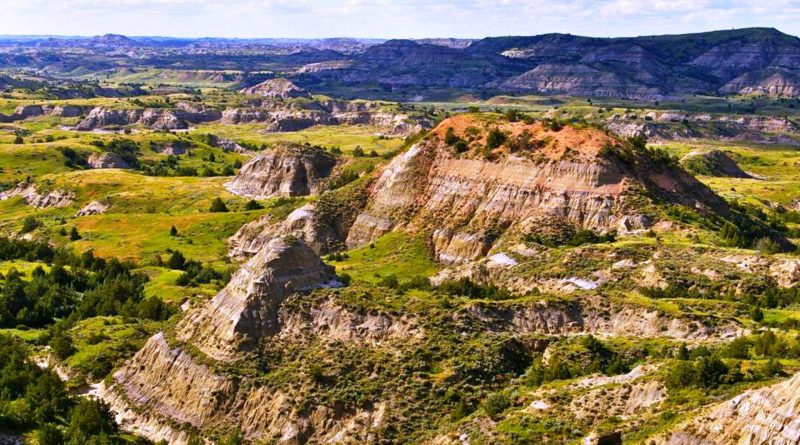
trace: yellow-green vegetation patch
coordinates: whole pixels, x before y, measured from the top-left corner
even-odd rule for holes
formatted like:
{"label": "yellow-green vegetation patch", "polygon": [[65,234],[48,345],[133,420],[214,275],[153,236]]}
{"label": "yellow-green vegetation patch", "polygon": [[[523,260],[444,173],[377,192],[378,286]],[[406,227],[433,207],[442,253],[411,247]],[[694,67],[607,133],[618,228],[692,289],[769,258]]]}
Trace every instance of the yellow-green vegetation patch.
{"label": "yellow-green vegetation patch", "polygon": [[399,149],[403,143],[403,138],[388,138],[380,135],[381,131],[379,128],[367,126],[317,126],[297,132],[264,132],[264,124],[256,124],[224,125],[216,123],[199,125],[195,131],[215,134],[251,145],[261,146],[261,144],[272,145],[279,142],[309,143],[313,145],[321,145],[327,147],[338,147],[347,154],[351,154],[358,145],[367,153],[374,149],[380,155]]}
{"label": "yellow-green vegetation patch", "polygon": [[[76,224],[83,239],[72,244],[79,251],[92,249],[100,256],[139,260],[151,264],[156,255],[164,254],[168,249],[179,250],[188,258],[203,262],[219,263],[224,260],[227,250],[226,239],[231,236],[244,224],[258,217],[262,212],[247,212],[215,213],[199,213],[172,215],[160,213],[148,214],[109,214],[90,216],[78,219]],[[178,231],[178,236],[171,236],[170,229],[174,226]]]}
{"label": "yellow-green vegetation patch", "polygon": [[197,287],[186,287],[177,285],[176,282],[183,272],[160,267],[145,267],[134,271],[146,274],[151,279],[144,287],[144,295],[146,298],[153,297],[159,298],[166,302],[178,304],[182,303],[186,299],[197,295],[210,296],[215,295],[219,290],[219,286],[212,284],[204,284]]}
{"label": "yellow-green vegetation patch", "polygon": [[438,266],[431,258],[423,237],[400,232],[393,232],[383,236],[367,246],[347,252],[348,258],[338,261],[331,261],[338,273],[346,273],[351,276],[353,280],[371,283],[376,283],[388,276],[395,276],[399,281],[417,276],[426,277],[435,274]]}
{"label": "yellow-green vegetation patch", "polygon": [[30,342],[34,342],[38,341],[41,336],[47,332],[47,329],[39,329],[29,328],[25,327],[24,329],[14,328],[4,329],[0,329],[0,334],[9,334],[20,338],[25,341]]}
{"label": "yellow-green vegetation patch", "polygon": [[65,362],[70,369],[79,373],[80,377],[88,377],[93,380],[101,379],[142,347],[147,338],[160,329],[161,323],[141,319],[134,322],[125,322],[122,317],[101,316],[88,319],[79,322],[69,330],[75,351]]}
{"label": "yellow-green vegetation patch", "polygon": [[9,260],[0,262],[0,274],[7,275],[10,270],[15,270],[21,274],[26,278],[31,278],[32,273],[37,267],[41,267],[46,272],[50,272],[50,266],[46,264],[21,260]]}

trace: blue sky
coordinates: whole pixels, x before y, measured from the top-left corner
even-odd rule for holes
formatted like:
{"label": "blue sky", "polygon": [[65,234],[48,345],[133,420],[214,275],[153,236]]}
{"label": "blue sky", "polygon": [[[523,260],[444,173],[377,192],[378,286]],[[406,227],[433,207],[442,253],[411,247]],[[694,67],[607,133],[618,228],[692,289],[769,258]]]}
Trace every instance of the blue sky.
{"label": "blue sky", "polygon": [[800,0],[431,0],[71,0],[0,0],[0,34],[36,34],[91,35],[110,33],[191,37],[338,37],[342,36],[388,38],[457,37],[473,38],[502,35],[531,35],[552,32],[560,32],[596,36],[627,36],[690,32],[758,26],[774,27],[791,34],[800,35]]}

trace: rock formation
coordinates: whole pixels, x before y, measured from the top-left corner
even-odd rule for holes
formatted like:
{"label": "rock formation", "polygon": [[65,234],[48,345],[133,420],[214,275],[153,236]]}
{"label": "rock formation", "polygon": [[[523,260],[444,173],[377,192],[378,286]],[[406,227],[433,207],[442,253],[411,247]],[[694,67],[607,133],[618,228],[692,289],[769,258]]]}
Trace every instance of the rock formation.
{"label": "rock formation", "polygon": [[108,127],[117,127],[131,125],[141,125],[148,128],[159,130],[166,130],[187,129],[190,123],[198,123],[218,120],[222,117],[219,111],[203,107],[195,108],[188,104],[183,103],[172,109],[111,109],[103,107],[97,107],[91,110],[87,116],[75,127],[77,131],[86,131]]}
{"label": "rock formation", "polygon": [[98,201],[92,201],[76,213],[75,217],[104,214],[108,211],[109,206]]}
{"label": "rock formation", "polygon": [[689,171],[698,174],[720,177],[749,178],[751,177],[737,166],[738,165],[724,152],[720,150],[693,150],[684,156],[681,160],[681,165]]}
{"label": "rock formation", "polygon": [[[180,346],[171,347],[163,332],[151,337],[143,348],[121,369],[114,374],[114,386],[104,389],[102,396],[112,407],[123,427],[154,440],[165,439],[175,444],[184,444],[187,438],[185,432],[174,426],[187,423],[201,429],[238,427],[250,438],[280,437],[280,443],[304,442],[310,433],[329,438],[337,434],[348,436],[347,416],[323,410],[308,416],[300,416],[281,391],[262,387],[257,381],[245,381],[219,372],[211,366],[200,361]],[[289,331],[297,321],[279,313],[284,300],[294,293],[334,284],[335,275],[303,241],[283,236],[271,241],[236,273],[229,284],[213,299],[189,311],[175,329],[177,340],[190,345],[211,359],[225,361],[243,358],[262,340],[279,334],[284,327],[282,320],[287,320]],[[379,421],[380,409],[353,414],[357,418],[364,417],[372,422]],[[343,324],[347,317],[335,316]],[[338,312],[335,308],[329,307],[329,313]],[[365,324],[369,320],[361,319],[358,323]]]}
{"label": "rock formation", "polygon": [[336,159],[319,147],[313,147],[296,144],[283,144],[266,150],[249,161],[242,167],[235,178],[226,185],[229,191],[237,195],[261,199],[277,196],[302,196],[322,192],[326,180],[331,174],[336,163]]}
{"label": "rock formation", "polygon": [[289,80],[281,78],[277,78],[268,80],[257,85],[247,88],[241,90],[240,93],[250,95],[255,95],[269,98],[282,99],[286,99],[304,97],[310,97],[310,94],[305,90],[297,86]]}
{"label": "rock formation", "polygon": [[323,227],[318,220],[316,207],[312,204],[307,204],[291,212],[284,221],[276,222],[268,215],[245,225],[236,232],[228,241],[230,247],[229,256],[240,259],[251,257],[261,250],[275,237],[286,235],[291,235],[302,240],[318,254],[325,252],[329,246],[337,241],[335,236]]}
{"label": "rock formation", "polygon": [[288,237],[272,239],[258,254],[253,257],[236,273],[227,286],[205,306],[187,315],[177,328],[178,338],[191,343],[209,356],[219,360],[229,360],[242,353],[253,349],[261,338],[275,334],[279,329],[277,311],[284,299],[294,292],[313,289],[332,281],[334,277],[332,269],[324,265],[316,254],[302,241]]}
{"label": "rock formation", "polygon": [[130,168],[130,165],[122,159],[119,155],[108,152],[103,153],[94,153],[88,158],[87,162],[91,168],[98,169],[111,169],[115,168],[124,169]]}
{"label": "rock formation", "polygon": [[666,434],[647,441],[659,445],[704,445],[719,444],[742,445],[768,444],[777,445],[795,445],[800,443],[800,418],[797,414],[800,409],[800,373],[786,380],[764,388],[748,391],[730,400],[720,403],[696,418],[683,423]]}
{"label": "rock formation", "polygon": [[[393,160],[374,183],[366,209],[359,215],[347,237],[347,246],[359,248],[394,228],[429,231],[436,258],[445,263],[465,262],[484,256],[502,233],[540,231],[548,224],[600,231],[616,230],[622,224],[652,224],[641,205],[631,206],[629,201],[649,190],[674,203],[728,212],[723,200],[682,170],[656,165],[645,157],[631,152],[626,155],[622,143],[598,130],[565,128],[556,131],[544,128],[542,124],[500,123],[491,126],[467,115],[443,121],[427,138]],[[492,150],[485,149],[487,134],[494,127],[506,133],[509,142]],[[463,142],[470,141],[461,154],[444,142],[451,128],[454,136]],[[513,140],[524,146],[517,148]],[[628,227],[632,230],[646,227]]]}
{"label": "rock formation", "polygon": [[15,197],[20,197],[29,205],[41,209],[53,207],[60,208],[66,207],[72,204],[75,197],[74,193],[61,190],[55,190],[45,194],[39,193],[35,184],[31,183],[19,183],[16,188],[6,192],[0,193],[0,200],[6,200]]}

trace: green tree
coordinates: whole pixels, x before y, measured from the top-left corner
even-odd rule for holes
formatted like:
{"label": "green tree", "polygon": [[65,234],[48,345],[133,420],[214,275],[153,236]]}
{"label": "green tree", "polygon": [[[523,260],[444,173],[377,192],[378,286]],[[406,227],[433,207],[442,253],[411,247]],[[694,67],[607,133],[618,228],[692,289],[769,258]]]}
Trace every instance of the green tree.
{"label": "green tree", "polygon": [[70,231],[69,236],[70,240],[72,241],[76,241],[81,239],[82,238],[78,231],[76,226],[73,226]]}
{"label": "green tree", "polygon": [[60,429],[56,426],[52,424],[44,424],[36,433],[36,441],[38,445],[63,445],[64,441],[64,436]]}
{"label": "green tree", "polygon": [[755,306],[750,309],[750,316],[753,321],[757,322],[761,322],[764,318],[764,314],[761,308]]}
{"label": "green tree", "polygon": [[252,199],[246,203],[245,207],[244,207],[246,211],[250,211],[263,209],[263,207],[260,203]]}
{"label": "green tree", "polygon": [[186,265],[186,260],[183,254],[179,251],[173,251],[170,257],[167,262],[167,267],[171,269],[178,270],[183,270]]}
{"label": "green tree", "polygon": [[222,212],[228,212],[229,210],[226,205],[222,200],[221,198],[217,197],[212,202],[209,211],[217,213]]}
{"label": "green tree", "polygon": [[20,234],[25,234],[31,232],[40,226],[40,222],[32,216],[28,216],[24,219],[22,227],[20,230]]}
{"label": "green tree", "polygon": [[178,232],[177,228],[173,225],[170,229],[170,236],[174,237],[178,236]]}
{"label": "green tree", "polygon": [[504,394],[500,393],[492,394],[485,400],[481,406],[484,412],[492,419],[496,420],[500,414],[510,407],[510,402]]}
{"label": "green tree", "polygon": [[103,402],[90,399],[83,399],[71,410],[69,418],[69,423],[67,429],[67,437],[72,444],[87,443],[92,436],[106,435],[115,433],[117,429],[113,416],[108,406]]}

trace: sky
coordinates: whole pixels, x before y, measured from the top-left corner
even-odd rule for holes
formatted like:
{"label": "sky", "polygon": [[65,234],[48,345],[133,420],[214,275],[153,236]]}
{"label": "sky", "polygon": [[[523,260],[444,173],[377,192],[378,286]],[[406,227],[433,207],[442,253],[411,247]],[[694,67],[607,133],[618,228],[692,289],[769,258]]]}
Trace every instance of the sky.
{"label": "sky", "polygon": [[628,36],[683,33],[747,27],[774,27],[789,34],[800,35],[800,0],[437,0],[101,0],[0,0],[0,34],[49,35],[95,35],[115,33],[133,36],[228,37],[251,38],[264,37],[303,38],[337,37],[398,38],[452,37],[465,38],[511,35],[532,35],[555,32],[592,36]]}

